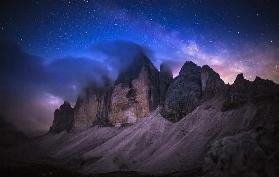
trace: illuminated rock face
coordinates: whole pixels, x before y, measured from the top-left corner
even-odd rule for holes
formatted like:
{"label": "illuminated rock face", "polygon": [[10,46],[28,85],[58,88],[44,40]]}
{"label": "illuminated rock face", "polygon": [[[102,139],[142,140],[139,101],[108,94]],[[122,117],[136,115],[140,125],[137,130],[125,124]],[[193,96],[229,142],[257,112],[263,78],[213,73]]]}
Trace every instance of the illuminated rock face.
{"label": "illuminated rock face", "polygon": [[97,86],[91,86],[86,89],[83,95],[78,98],[74,111],[74,122],[73,129],[84,129],[97,124],[108,126],[109,125],[118,126],[124,124],[128,124],[136,122],[137,120],[146,116],[152,111],[156,109],[159,103],[160,96],[159,95],[159,73],[158,71],[147,57],[143,55],[139,55],[120,73],[114,84],[106,84],[103,86],[95,87]]}
{"label": "illuminated rock face", "polygon": [[86,89],[84,95],[79,97],[77,101],[76,105],[74,109],[74,124],[73,128],[76,129],[84,129],[89,127],[95,124],[100,124],[104,125],[108,124],[107,117],[109,109],[110,104],[110,100],[111,86],[107,85],[108,86],[98,87],[94,87],[92,86]]}
{"label": "illuminated rock face", "polygon": [[128,123],[133,123],[142,118],[146,116],[153,110],[155,110],[159,103],[159,73],[147,57],[143,56],[139,56],[130,64],[126,70],[121,73],[116,81],[111,97],[111,110],[109,113],[109,121],[114,125],[119,125]]}

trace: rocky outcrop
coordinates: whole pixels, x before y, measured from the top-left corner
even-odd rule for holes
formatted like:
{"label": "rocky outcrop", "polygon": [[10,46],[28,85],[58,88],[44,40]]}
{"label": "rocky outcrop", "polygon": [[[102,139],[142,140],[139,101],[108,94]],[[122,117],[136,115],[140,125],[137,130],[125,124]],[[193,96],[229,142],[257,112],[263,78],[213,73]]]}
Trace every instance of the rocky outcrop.
{"label": "rocky outcrop", "polygon": [[145,55],[140,54],[120,73],[114,84],[108,78],[103,78],[103,84],[93,84],[85,89],[83,93],[78,98],[74,110],[74,119],[72,128],[77,129],[85,129],[97,124],[105,126],[128,124],[136,122],[137,120],[146,116],[152,111],[156,109],[159,103],[160,98],[159,87],[159,72]]}
{"label": "rocky outcrop", "polygon": [[248,102],[254,103],[258,103],[263,102],[266,100],[274,102],[278,102],[279,100],[279,86],[272,81],[263,79],[257,76],[254,81],[250,81],[245,79],[242,73],[238,74],[234,82],[230,87],[226,97],[226,99],[223,106],[223,111],[234,109]]}
{"label": "rocky outcrop", "polygon": [[244,176],[278,176],[278,167],[279,159],[278,161],[279,147],[278,128],[274,127],[273,129],[264,129],[252,130],[235,135],[223,138],[213,143],[210,148],[205,159],[204,170],[208,177],[220,177],[227,176],[225,177]]}
{"label": "rocky outcrop", "polygon": [[162,63],[160,66],[159,80],[160,84],[160,104],[163,105],[165,100],[166,93],[169,86],[173,80],[173,75],[171,70],[167,64],[166,63]]}
{"label": "rocky outcrop", "polygon": [[201,71],[201,67],[198,66],[192,62],[186,62],[183,66],[179,74],[170,85],[166,94],[166,96],[164,106],[162,113],[166,118],[172,121],[177,121],[179,120],[187,114],[195,109],[198,105],[200,101],[202,94],[201,83],[200,79]]}
{"label": "rocky outcrop", "polygon": [[118,125],[128,123],[133,123],[137,121],[137,120],[146,116],[159,105],[159,72],[145,55],[141,54],[142,55],[137,56],[125,70],[119,74],[114,86],[111,97],[111,110],[109,113],[109,121],[114,125]]}
{"label": "rocky outcrop", "polygon": [[74,120],[74,111],[70,104],[71,103],[65,102],[60,106],[60,108],[55,110],[54,114],[54,118],[52,126],[50,128],[50,132],[54,133],[58,133],[64,131],[64,130],[69,131],[72,129]]}
{"label": "rocky outcrop", "polygon": [[207,65],[204,65],[201,70],[201,80],[202,94],[202,98],[205,100],[209,99],[217,95],[220,96],[224,95],[224,94],[226,91],[226,86],[224,82],[220,77],[218,73],[217,73],[211,68]]}
{"label": "rocky outcrop", "polygon": [[111,83],[112,82],[108,82],[101,86],[95,85],[91,85],[90,87],[86,88],[84,94],[78,98],[76,105],[74,109],[74,124],[73,128],[76,129],[84,129],[89,127],[95,124],[108,125],[109,125],[108,116],[108,115],[110,108],[110,101],[112,88]]}
{"label": "rocky outcrop", "polygon": [[166,118],[171,121],[177,121],[186,115],[191,112],[199,105],[203,102],[214,97],[223,97],[228,89],[228,85],[226,85],[220,77],[218,73],[217,73],[211,68],[207,65],[201,66],[203,67],[198,66],[192,62],[188,60],[183,66],[179,74],[170,85],[166,94],[163,106],[161,110],[161,114]]}

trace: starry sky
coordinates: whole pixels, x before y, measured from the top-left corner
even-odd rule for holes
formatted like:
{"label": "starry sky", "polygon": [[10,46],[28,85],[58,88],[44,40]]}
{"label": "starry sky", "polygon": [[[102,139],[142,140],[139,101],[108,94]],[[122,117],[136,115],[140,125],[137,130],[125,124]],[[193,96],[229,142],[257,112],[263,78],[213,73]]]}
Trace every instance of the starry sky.
{"label": "starry sky", "polygon": [[[171,65],[174,75],[177,75],[181,67],[186,60],[191,60],[199,65],[207,64],[220,74],[221,78],[227,83],[233,83],[237,73],[243,72],[247,79],[252,80],[257,76],[279,82],[279,18],[278,3],[274,0],[256,0],[252,1],[230,0],[135,0],[81,0],[77,1],[71,0],[66,1],[58,0],[44,0],[8,1],[2,0],[0,8],[0,40],[4,43],[9,43],[8,52],[12,48],[19,50],[30,63],[25,66],[32,66],[32,71],[39,74],[46,67],[53,72],[40,74],[41,78],[35,78],[39,82],[33,82],[32,77],[27,81],[35,85],[40,85],[40,91],[43,84],[39,81],[44,80],[46,75],[58,75],[69,74],[73,79],[63,77],[46,82],[52,87],[44,92],[50,103],[54,107],[64,99],[75,100],[64,94],[65,90],[57,89],[57,83],[67,80],[65,85],[69,85],[68,92],[76,96],[81,78],[91,79],[87,75],[113,71],[115,64],[112,60],[116,59],[120,63],[126,63],[123,53],[128,52],[138,47],[144,48],[148,53],[154,64],[158,67],[163,62],[167,62]],[[10,70],[3,74],[9,75]],[[40,60],[40,64],[33,64]],[[38,71],[33,69],[42,67]],[[5,82],[10,82],[6,77]],[[6,44],[0,45],[5,48]],[[72,72],[78,73],[76,76]]]}

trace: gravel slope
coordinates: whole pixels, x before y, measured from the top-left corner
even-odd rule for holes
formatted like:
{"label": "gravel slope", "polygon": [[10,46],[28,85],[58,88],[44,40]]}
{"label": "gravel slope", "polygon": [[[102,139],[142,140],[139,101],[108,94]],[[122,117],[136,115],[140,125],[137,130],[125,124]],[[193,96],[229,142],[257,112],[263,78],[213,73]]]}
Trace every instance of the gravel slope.
{"label": "gravel slope", "polygon": [[222,101],[219,99],[212,99],[199,106],[192,112],[176,123],[172,123],[160,116],[158,109],[145,118],[131,126],[119,128],[113,127],[93,127],[85,131],[68,133],[63,132],[59,134],[50,134],[44,137],[39,141],[39,145],[47,150],[53,158],[62,160],[70,167],[80,171],[86,174],[93,173],[105,173],[115,171],[136,171],[149,173],[160,174],[189,170],[193,170],[201,167],[203,162],[203,158],[209,145],[213,140],[234,134],[246,128],[255,115],[257,110],[255,106],[248,104],[232,111],[222,112],[221,109]]}

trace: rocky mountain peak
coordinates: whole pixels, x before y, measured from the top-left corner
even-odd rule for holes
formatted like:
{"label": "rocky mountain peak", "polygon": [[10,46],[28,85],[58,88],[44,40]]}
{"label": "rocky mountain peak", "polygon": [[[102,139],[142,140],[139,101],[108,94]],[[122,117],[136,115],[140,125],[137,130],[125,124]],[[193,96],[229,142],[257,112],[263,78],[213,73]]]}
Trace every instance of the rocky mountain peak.
{"label": "rocky mountain peak", "polygon": [[201,69],[202,68],[191,61],[186,61],[184,65],[182,67],[179,73],[180,77],[182,75],[188,77],[192,77],[199,76]]}
{"label": "rocky mountain peak", "polygon": [[152,63],[147,56],[143,54],[139,54],[119,75],[115,82],[111,97],[111,110],[109,114],[109,119],[114,125],[119,124],[128,123],[132,123],[136,121],[140,118],[144,117],[158,106],[160,97],[159,96],[159,72]]}
{"label": "rocky mountain peak", "polygon": [[217,95],[221,95],[225,93],[225,84],[221,78],[220,79],[220,75],[207,65],[204,65],[201,70],[201,78],[202,94],[203,100],[208,99]]}
{"label": "rocky mountain peak", "polygon": [[72,108],[70,103],[66,101],[64,101],[64,103],[60,106],[60,110],[66,111],[72,109],[74,108]]}
{"label": "rocky mountain peak", "polygon": [[164,107],[161,112],[162,115],[166,118],[172,121],[177,121],[179,120],[187,114],[195,109],[198,105],[200,101],[202,93],[201,88],[200,73],[201,75],[201,67],[198,66],[194,63],[190,61],[187,61],[182,67],[179,73],[179,74],[170,85],[167,90],[164,103]]}
{"label": "rocky mountain peak", "polygon": [[273,101],[277,102],[279,99],[278,94],[279,96],[279,89],[278,85],[273,82],[272,81],[263,79],[257,76],[254,81],[250,81],[245,79],[243,74],[241,73],[242,74],[238,74],[234,82],[230,87],[228,95],[225,102],[224,103],[223,110],[230,110],[238,107],[248,102],[258,104],[265,101],[266,100]]}
{"label": "rocky mountain peak", "polygon": [[65,101],[64,102],[59,108],[60,109],[56,109],[54,113],[54,118],[53,123],[50,129],[50,132],[53,133],[58,133],[65,130],[68,131],[69,131],[72,129],[74,120],[74,110],[71,106],[69,102]]}
{"label": "rocky mountain peak", "polygon": [[165,96],[164,107],[161,112],[164,117],[172,121],[177,121],[186,115],[191,112],[199,105],[204,101],[205,101],[216,96],[221,96],[225,94],[226,90],[226,85],[220,77],[218,73],[217,73],[211,68],[207,65],[201,67],[190,61],[186,61],[178,75],[170,85],[167,92]]}
{"label": "rocky mountain peak", "polygon": [[150,71],[158,72],[158,71],[147,56],[145,54],[139,53],[136,57],[132,59],[124,69],[120,72],[118,77],[115,82],[115,84],[123,83],[124,84],[129,84],[132,80],[137,78],[142,70],[143,69]]}
{"label": "rocky mountain peak", "polygon": [[243,73],[239,73],[236,78],[234,82],[234,83],[238,84],[236,83],[240,83],[245,80],[246,80],[244,77]]}
{"label": "rocky mountain peak", "polygon": [[160,104],[163,105],[165,100],[165,96],[168,88],[170,84],[173,80],[173,76],[171,68],[165,63],[162,63],[160,66],[159,83],[160,81]]}

